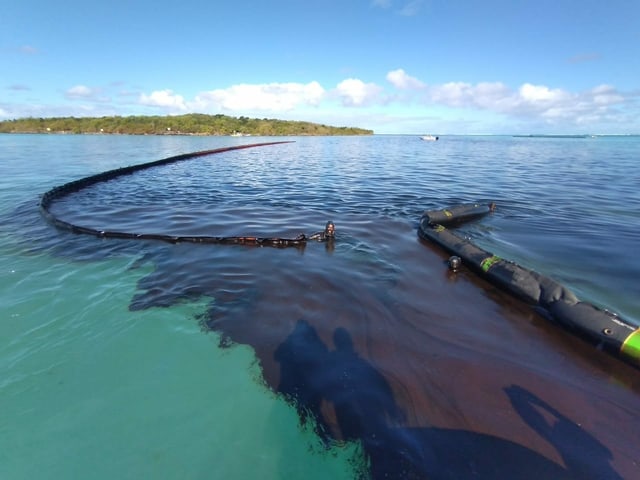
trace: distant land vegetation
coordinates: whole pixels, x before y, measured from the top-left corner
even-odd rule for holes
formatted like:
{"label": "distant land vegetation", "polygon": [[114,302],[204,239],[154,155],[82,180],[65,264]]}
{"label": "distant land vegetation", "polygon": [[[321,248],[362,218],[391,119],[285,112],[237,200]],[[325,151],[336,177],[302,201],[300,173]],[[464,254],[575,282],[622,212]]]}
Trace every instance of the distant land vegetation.
{"label": "distant land vegetation", "polygon": [[223,115],[187,114],[178,116],[121,116],[87,117],[26,118],[0,121],[0,133],[56,133],[79,134],[124,134],[147,135],[212,135],[291,136],[314,135],[371,135],[374,131],[351,127],[336,127],[301,121],[288,121],[273,119],[255,119],[244,117],[235,117]]}

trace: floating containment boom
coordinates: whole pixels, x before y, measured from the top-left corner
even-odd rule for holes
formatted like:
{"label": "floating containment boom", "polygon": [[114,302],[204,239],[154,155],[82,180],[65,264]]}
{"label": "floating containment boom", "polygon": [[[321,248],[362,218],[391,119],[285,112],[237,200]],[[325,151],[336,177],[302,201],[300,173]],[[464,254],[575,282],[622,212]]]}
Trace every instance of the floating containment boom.
{"label": "floating containment boom", "polygon": [[70,194],[99,183],[108,181],[146,169],[170,164],[199,157],[242,149],[287,143],[291,141],[277,141],[233,146],[184,154],[146,163],[111,170],[70,182],[47,191],[41,198],[40,209],[44,217],[56,227],[68,230],[74,233],[91,235],[103,238],[136,239],[141,240],[156,240],[174,243],[232,244],[241,245],[283,247],[304,247],[308,240],[331,241],[335,234],[335,227],[333,222],[328,222],[325,231],[315,233],[309,236],[302,234],[294,238],[242,236],[223,237],[215,236],[180,236],[157,233],[140,233],[120,231],[96,229],[70,223],[58,217],[51,212],[50,207],[57,200]]}
{"label": "floating containment boom", "polygon": [[[511,294],[543,310],[548,316],[568,329],[585,337],[606,350],[615,353],[636,367],[640,367],[640,328],[622,319],[616,314],[581,301],[568,289],[554,280],[484,250],[451,232],[447,227],[481,217],[495,210],[495,204],[485,205],[467,204],[441,210],[426,211],[421,218],[418,233],[421,238],[434,242],[453,255],[448,265],[455,271],[465,265]],[[108,238],[159,240],[174,243],[181,242],[286,247],[303,247],[310,240],[333,242],[335,235],[335,225],[329,220],[324,230],[308,236],[303,234],[295,238],[259,237],[176,236],[159,233],[139,233],[96,229],[67,222],[51,212],[51,206],[57,200],[87,187],[149,168],[229,151],[285,143],[289,141],[277,141],[233,146],[184,154],[142,164],[115,169],[70,182],[47,191],[41,198],[40,207],[43,216],[55,226],[76,233]]]}
{"label": "floating containment boom", "polygon": [[636,367],[640,367],[640,328],[623,319],[616,314],[579,300],[569,289],[548,277],[497,256],[476,246],[468,240],[460,237],[446,227],[486,215],[495,210],[495,204],[486,205],[472,204],[461,205],[446,209],[425,212],[421,218],[418,233],[421,238],[434,242],[450,253],[460,258],[462,263],[499,287],[518,298],[528,303],[541,308],[549,317],[568,329],[588,339],[600,347],[619,356]]}

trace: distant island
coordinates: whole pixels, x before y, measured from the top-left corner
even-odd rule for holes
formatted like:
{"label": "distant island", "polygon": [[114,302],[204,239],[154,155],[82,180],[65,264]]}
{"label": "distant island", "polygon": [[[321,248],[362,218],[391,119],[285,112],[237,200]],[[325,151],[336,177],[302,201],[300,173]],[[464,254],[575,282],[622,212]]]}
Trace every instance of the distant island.
{"label": "distant island", "polygon": [[372,135],[374,131],[352,127],[336,127],[301,121],[288,121],[273,119],[254,119],[242,116],[236,117],[222,115],[187,114],[176,116],[125,116],[26,118],[0,121],[0,133],[41,133],[64,134],[120,134],[143,135],[212,135],[253,136],[275,136]]}

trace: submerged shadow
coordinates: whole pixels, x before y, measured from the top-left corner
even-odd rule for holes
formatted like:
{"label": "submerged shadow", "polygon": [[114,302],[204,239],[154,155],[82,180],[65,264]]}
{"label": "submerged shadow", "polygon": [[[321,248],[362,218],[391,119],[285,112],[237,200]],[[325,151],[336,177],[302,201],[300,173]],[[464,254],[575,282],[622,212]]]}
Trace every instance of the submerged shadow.
{"label": "submerged shadow", "polygon": [[328,440],[328,430],[321,414],[321,407],[324,389],[321,385],[328,349],[322,341],[314,328],[301,319],[296,324],[293,331],[274,352],[274,357],[281,367],[280,382],[277,391],[293,402],[297,408],[303,424],[310,419],[315,420],[317,424],[316,431],[323,439]]}
{"label": "submerged shadow", "polygon": [[561,456],[572,478],[592,478],[612,480],[622,480],[622,477],[617,474],[610,464],[613,455],[602,443],[546,402],[527,390],[517,385],[513,385],[504,389],[514,408],[525,422],[543,438],[553,445]]}
{"label": "submerged shadow", "polygon": [[[567,468],[522,445],[494,436],[462,430],[429,427],[419,428],[406,428],[404,413],[396,402],[390,385],[374,366],[359,355],[347,330],[339,327],[333,333],[333,348],[328,347],[309,323],[301,319],[275,352],[274,357],[280,365],[280,381],[276,390],[295,405],[303,420],[316,422],[318,432],[327,442],[339,440],[360,442],[365,453],[368,476],[373,479],[425,479],[538,480],[542,478],[558,480],[594,478],[620,479],[605,461],[611,456],[598,442],[539,399],[519,387],[511,387],[506,391],[518,413],[539,433],[549,440],[561,453]],[[558,422],[552,428],[534,411],[534,405],[554,415]]]}
{"label": "submerged shadow", "polygon": [[[360,441],[367,456],[372,476],[376,478],[407,478],[406,469],[401,466],[408,462],[404,457],[414,452],[409,451],[410,443],[399,437],[404,434],[398,427],[404,421],[404,414],[396,403],[391,389],[382,374],[356,353],[351,336],[345,328],[337,328],[333,334],[334,349],[330,350],[322,341],[314,328],[304,320],[299,320],[291,333],[277,349],[274,354],[275,359],[280,365],[280,382],[276,390],[292,401],[305,422],[312,416],[318,431],[324,440]],[[420,458],[411,458],[409,463],[420,463]],[[405,475],[397,475],[401,471],[405,471]],[[394,447],[401,445],[400,450]]]}

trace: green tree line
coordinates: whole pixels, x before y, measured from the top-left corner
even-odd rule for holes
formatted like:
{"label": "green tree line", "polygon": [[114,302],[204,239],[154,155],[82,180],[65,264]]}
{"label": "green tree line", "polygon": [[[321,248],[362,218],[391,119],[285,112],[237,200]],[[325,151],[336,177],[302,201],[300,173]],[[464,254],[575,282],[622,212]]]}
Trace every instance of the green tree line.
{"label": "green tree line", "polygon": [[315,135],[371,135],[374,131],[352,127],[336,127],[301,121],[289,121],[273,119],[257,119],[240,116],[236,117],[222,115],[186,114],[178,116],[128,116],[25,118],[0,121],[0,133],[60,133],[83,134],[100,134],[181,135],[225,135],[284,136]]}

